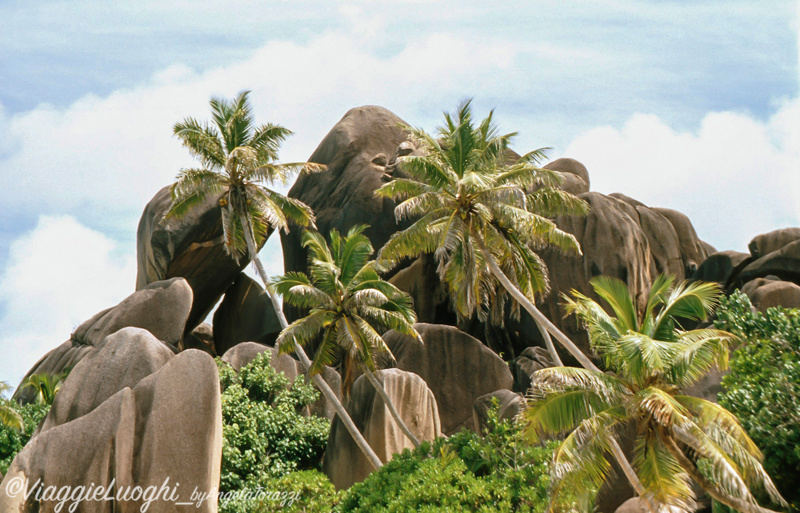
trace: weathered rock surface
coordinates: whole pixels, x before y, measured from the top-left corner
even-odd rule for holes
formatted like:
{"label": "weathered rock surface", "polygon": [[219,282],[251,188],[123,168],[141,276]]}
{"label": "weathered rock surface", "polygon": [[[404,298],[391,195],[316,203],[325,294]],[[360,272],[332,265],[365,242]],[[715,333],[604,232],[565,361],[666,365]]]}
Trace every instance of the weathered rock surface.
{"label": "weathered rock surface", "polygon": [[758,235],[752,239],[748,246],[751,255],[756,259],[767,255],[782,248],[790,243],[800,240],[800,227],[793,227],[776,230],[763,234]]}
{"label": "weathered rock surface", "polygon": [[[770,307],[800,308],[800,286],[792,282],[771,280],[760,278],[746,284],[743,290],[749,297],[753,305],[764,314]],[[756,284],[755,287],[750,288],[750,284]]]}
{"label": "weathered rock surface", "polygon": [[489,427],[487,423],[488,415],[489,411],[497,405],[497,416],[499,420],[508,419],[514,419],[525,408],[525,400],[523,396],[510,390],[505,389],[493,392],[477,398],[473,406],[473,413],[475,425],[478,426],[478,432],[482,433]]}
{"label": "weathered rock surface", "polygon": [[[279,354],[278,349],[254,342],[242,342],[231,348],[222,356],[222,360],[227,363],[238,372],[243,367],[250,363],[258,354],[267,351],[271,353],[270,365],[278,372],[283,372],[292,383],[297,376],[304,376],[307,369],[303,364],[287,354]],[[335,408],[323,395],[313,404],[308,413],[331,419],[335,416]],[[334,368],[326,366],[321,373],[323,379],[331,388],[341,401],[341,378]]]}
{"label": "weathered rock surface", "polygon": [[[397,425],[383,401],[364,375],[355,380],[346,408],[356,426],[381,460],[386,463],[397,453],[414,446]],[[420,441],[433,439],[441,434],[441,427],[435,398],[423,379],[415,374],[398,369],[386,369],[376,372],[376,376],[383,382],[388,396],[409,428]],[[374,470],[337,416],[332,424],[323,466],[323,470],[337,489],[344,489],[366,478]]]}
{"label": "weathered rock surface", "polygon": [[[175,352],[180,343],[192,303],[192,291],[187,282],[179,277],[167,280],[153,283],[133,293],[116,306],[100,312],[82,324],[74,331],[69,340],[47,354],[33,366],[26,376],[41,373],[57,374],[75,366],[93,348],[110,335],[125,327],[137,327],[148,331]],[[14,397],[23,404],[33,399],[32,390],[18,390]]]}
{"label": "weathered rock surface", "polygon": [[[711,248],[699,239],[687,217],[673,210],[652,208],[622,195],[606,196],[589,190],[589,173],[582,164],[572,159],[559,159],[544,166],[564,173],[566,190],[576,193],[590,204],[590,214],[583,218],[563,216],[556,219],[557,226],[577,236],[583,250],[582,258],[550,250],[540,252],[550,270],[552,293],[538,300],[540,307],[547,316],[585,349],[588,345],[583,330],[577,329],[574,319],[563,320],[559,294],[574,289],[592,295],[588,282],[592,277],[602,274],[619,277],[627,282],[642,303],[653,279],[660,273],[669,272],[681,280],[689,276],[706,257]],[[300,177],[289,195],[307,203],[317,212],[319,229],[324,233],[332,227],[344,232],[354,225],[364,223],[372,225],[367,234],[377,249],[399,228],[393,213],[394,202],[374,197],[374,190],[394,176],[402,176],[402,166],[396,165],[395,156],[415,151],[414,147],[404,140],[399,118],[379,107],[362,107],[348,112],[323,140],[310,160],[328,165],[328,171]],[[435,265],[429,256],[402,265],[390,279],[414,298],[419,320],[432,323],[456,325],[456,320],[435,272]],[[508,319],[504,328],[497,328],[470,321],[461,323],[459,327],[482,340],[497,352],[513,357],[529,346],[542,345],[538,331],[526,313],[520,322]],[[299,242],[299,233],[283,237],[285,266],[287,270],[305,270],[306,260]],[[568,363],[572,360],[562,351],[562,358]]]}
{"label": "weathered rock surface", "polygon": [[739,286],[757,278],[773,275],[783,280],[800,284],[800,240],[789,243],[777,250],[771,252],[755,260],[744,267],[737,277],[736,281]]}
{"label": "weathered rock surface", "polygon": [[[398,155],[412,153],[413,149],[400,126],[406,123],[385,108],[374,106],[365,106],[352,109],[332,128],[310,157],[308,161],[327,165],[327,171],[320,173],[300,175],[289,193],[290,197],[300,199],[312,208],[316,214],[316,224],[320,233],[327,234],[333,227],[344,233],[351,227],[358,224],[369,224],[366,234],[376,249],[381,247],[398,228],[394,215],[395,204],[392,200],[374,197],[374,191],[391,178],[396,169],[395,161]],[[289,234],[281,234],[284,253],[285,272],[306,270],[307,255],[300,243],[301,232],[293,229]],[[287,315],[292,315],[293,308],[286,308]]]}
{"label": "weathered rock surface", "polygon": [[561,158],[542,166],[546,169],[562,172],[564,179],[564,183],[560,185],[562,189],[575,195],[589,192],[590,188],[590,181],[589,174],[585,166],[577,160],[569,158]]}
{"label": "weathered rock surface", "polygon": [[141,380],[157,371],[173,358],[174,353],[145,329],[126,327],[107,337],[77,364],[65,381],[55,399],[49,413],[37,432],[41,432],[84,416],[92,411],[121,390],[135,387]]}
{"label": "weathered rock surface", "polygon": [[[45,421],[46,425],[14,459],[0,491],[0,511],[53,511],[57,503],[22,505],[19,499],[7,495],[7,482],[20,476],[34,484],[39,478],[45,486],[115,486],[115,491],[134,485],[146,488],[152,486],[157,490],[167,483],[172,499],[165,501],[162,496],[150,505],[149,511],[162,512],[181,510],[175,503],[191,501],[193,491],[209,492],[219,485],[222,441],[222,427],[219,385],[216,364],[206,353],[188,350],[172,358],[157,371],[140,380],[133,388],[126,386],[85,414],[61,424]],[[81,413],[103,396],[75,390],[81,380],[73,379],[67,389],[69,393],[61,399],[61,412]],[[127,349],[112,342],[97,352],[95,363],[106,363],[103,367],[94,366],[97,372],[111,379]],[[85,511],[140,511],[145,501],[135,500],[118,502],[86,502],[81,505]],[[191,505],[202,512],[216,512],[217,506],[214,500]],[[140,350],[149,355],[149,342],[141,342]],[[75,407],[65,402],[70,396],[76,400]],[[87,377],[81,370],[75,377]],[[114,387],[103,388],[106,394]]]}
{"label": "weathered rock surface", "polygon": [[222,234],[221,215],[217,197],[210,197],[180,219],[163,220],[163,216],[171,206],[169,187],[163,187],[144,208],[137,232],[137,291],[151,283],[176,277],[184,277],[194,292],[194,301],[185,327],[187,334],[203,321],[225,291],[234,281],[247,264],[246,258],[237,263],[225,251]]}
{"label": "weathered rock surface", "polygon": [[408,336],[391,331],[384,334],[384,340],[396,359],[396,368],[418,374],[426,383],[436,398],[443,434],[450,435],[466,427],[474,431],[478,429],[472,414],[473,404],[478,397],[501,389],[510,389],[513,385],[513,378],[506,363],[490,349],[473,337],[451,326],[417,323],[415,327],[425,343],[419,342]]}
{"label": "weathered rock surface", "polygon": [[222,301],[215,312],[213,318],[213,329],[215,349],[217,354],[223,354],[231,348],[242,342],[250,341],[270,345],[274,344],[281,329],[280,324],[271,302],[265,290],[246,274],[241,273],[233,284],[228,288]]}

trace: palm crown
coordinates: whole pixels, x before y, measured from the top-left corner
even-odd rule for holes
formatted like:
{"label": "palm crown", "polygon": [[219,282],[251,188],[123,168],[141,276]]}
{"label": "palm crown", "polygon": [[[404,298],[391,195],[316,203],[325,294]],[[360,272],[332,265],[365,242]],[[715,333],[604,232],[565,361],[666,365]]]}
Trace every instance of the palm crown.
{"label": "palm crown", "polygon": [[[492,113],[478,125],[473,124],[470,102],[464,102],[454,115],[445,114],[445,121],[436,138],[419,129],[408,128],[417,147],[424,155],[402,157],[402,171],[410,177],[394,179],[377,190],[376,194],[403,200],[394,211],[398,219],[419,218],[409,228],[394,235],[381,251],[380,256],[388,262],[435,251],[440,276],[449,286],[458,316],[469,318],[476,310],[482,321],[490,316],[498,324],[502,324],[504,301],[497,297],[498,287],[475,243],[486,246],[506,273],[528,297],[548,289],[546,266],[532,249],[552,245],[577,253],[581,252],[574,236],[560,230],[545,216],[585,212],[585,203],[554,186],[562,181],[559,173],[537,167],[546,152],[542,149],[528,153],[512,163],[507,163],[509,142],[515,133],[500,135]],[[519,307],[514,303],[514,313],[518,315]]]}
{"label": "palm crown", "polygon": [[340,351],[345,352],[343,390],[347,393],[353,381],[357,367],[362,366],[371,371],[377,370],[380,354],[391,357],[391,353],[381,337],[382,332],[393,329],[420,339],[412,325],[416,319],[411,299],[408,295],[380,278],[377,263],[369,259],[374,250],[368,239],[362,232],[366,227],[362,225],[351,228],[343,238],[336,229],[330,232],[330,247],[322,235],[308,230],[303,234],[302,245],[309,250],[309,263],[310,277],[303,273],[293,272],[273,279],[274,288],[292,305],[310,310],[309,315],[294,322],[280,334],[276,343],[283,350],[291,350],[295,343],[305,346],[321,334],[321,342],[309,372],[315,373],[338,358]]}
{"label": "palm crown", "polygon": [[592,348],[604,361],[609,373],[566,367],[544,369],[535,373],[528,408],[523,415],[528,436],[534,442],[543,436],[572,431],[554,455],[551,508],[569,509],[562,501],[562,490],[587,490],[586,482],[600,487],[611,469],[606,455],[613,450],[614,439],[627,426],[634,425],[637,432],[632,465],[641,487],[640,493],[658,509],[662,506],[675,507],[682,511],[692,511],[694,498],[690,482],[693,478],[716,499],[742,511],[760,510],[748,487],[754,485],[763,486],[775,502],[783,501],[759,462],[763,457],[733,415],[717,404],[680,393],[714,368],[723,370],[727,367],[728,345],[734,337],[727,332],[711,329],[682,330],[677,319],[704,320],[717,304],[719,293],[717,284],[699,283],[673,285],[673,277],[660,276],[655,280],[641,316],[626,285],[616,278],[598,277],[590,281],[596,293],[610,306],[614,316],[607,313],[597,302],[575,291],[572,299],[565,297],[567,311],[577,316],[587,328]]}
{"label": "palm crown", "polygon": [[241,255],[253,251],[250,243],[256,247],[264,240],[270,228],[287,230],[289,222],[302,226],[313,226],[314,217],[311,209],[301,202],[287,197],[260,184],[285,184],[297,172],[304,170],[318,170],[321,166],[308,163],[276,163],[280,145],[292,132],[284,127],[270,123],[258,126],[254,125],[248,91],[244,91],[231,101],[217,98],[210,100],[213,123],[202,123],[191,117],[173,125],[173,132],[202,164],[202,168],[182,169],[171,189],[173,204],[164,217],[182,216],[210,195],[218,195],[221,208],[225,246],[228,253],[238,262]]}

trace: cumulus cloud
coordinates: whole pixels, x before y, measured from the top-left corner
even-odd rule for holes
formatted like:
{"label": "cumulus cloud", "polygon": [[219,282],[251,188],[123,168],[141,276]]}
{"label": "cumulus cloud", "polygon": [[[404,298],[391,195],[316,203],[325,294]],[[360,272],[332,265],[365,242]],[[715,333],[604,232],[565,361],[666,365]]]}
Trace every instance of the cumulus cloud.
{"label": "cumulus cloud", "polygon": [[33,230],[16,239],[12,244],[8,264],[0,278],[0,353],[13,356],[3,359],[0,365],[0,378],[14,387],[31,366],[44,354],[66,340],[77,326],[102,309],[112,306],[134,291],[136,269],[134,256],[125,252],[106,236],[81,224],[70,216],[42,216]]}
{"label": "cumulus cloud", "polygon": [[[252,89],[257,121],[277,121],[299,132],[285,144],[283,160],[305,160],[330,127],[350,108],[364,103],[379,103],[398,111],[411,111],[421,97],[438,105],[430,114],[438,117],[439,105],[453,105],[463,93],[465,82],[491,87],[493,72],[509,64],[512,53],[505,46],[440,34],[412,42],[390,57],[382,58],[362,47],[360,36],[329,32],[303,44],[281,41],[269,42],[248,59],[200,74],[185,66],[177,65],[161,71],[139,87],[118,90],[106,97],[87,95],[64,109],[42,104],[33,110],[11,116],[0,114],[0,132],[5,136],[0,151],[0,175],[10,177],[11,185],[0,190],[0,200],[6,207],[28,214],[71,214],[85,224],[106,231],[133,231],[141,209],[159,188],[171,182],[180,168],[195,164],[170,132],[174,122],[188,115],[208,119],[208,98],[213,95],[231,96],[244,89]],[[430,93],[430,84],[437,82],[437,93]]]}
{"label": "cumulus cloud", "polygon": [[675,130],[656,115],[635,114],[619,129],[608,126],[592,129],[575,138],[563,154],[582,161],[589,170],[593,189],[604,193],[621,192],[653,206],[674,208],[688,214],[700,237],[723,249],[745,250],[748,242],[754,235],[782,227],[800,224],[800,100],[796,98],[779,103],[773,114],[764,122],[740,112],[716,112],[705,115],[696,131],[686,132]]}

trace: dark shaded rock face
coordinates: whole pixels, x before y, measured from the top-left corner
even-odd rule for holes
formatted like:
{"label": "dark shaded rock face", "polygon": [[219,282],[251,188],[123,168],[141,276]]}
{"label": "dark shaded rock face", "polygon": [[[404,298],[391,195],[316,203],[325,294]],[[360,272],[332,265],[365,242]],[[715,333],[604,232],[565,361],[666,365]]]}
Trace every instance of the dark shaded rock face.
{"label": "dark shaded rock face", "polygon": [[694,280],[716,282],[725,287],[741,264],[750,258],[750,254],[729,250],[712,254],[701,264],[696,272],[690,277]]}
{"label": "dark shaded rock face", "polygon": [[281,329],[280,324],[271,302],[267,294],[261,286],[242,272],[230,288],[228,288],[222,301],[213,316],[213,329],[215,350],[217,354],[223,354],[231,348],[242,342],[250,341],[270,345],[274,344]]}
{"label": "dark shaded rock face", "polygon": [[[222,361],[227,363],[238,372],[243,367],[250,363],[258,354],[267,351],[271,352],[270,364],[276,371],[281,372],[292,382],[299,376],[304,376],[308,368],[288,354],[280,354],[276,348],[271,347],[254,342],[242,342],[231,348],[222,356]],[[311,415],[311,414],[331,419],[335,416],[335,407],[321,393],[319,399],[305,413]],[[341,401],[341,378],[336,370],[327,366],[322,370],[322,377]]]}
{"label": "dark shaded rock face", "polygon": [[785,281],[789,281],[800,284],[800,240],[797,240],[754,260],[745,266],[737,277],[736,281],[737,285],[746,283],[757,278],[762,278],[771,275],[773,275]]}
{"label": "dark shaded rock face", "polygon": [[189,333],[185,335],[182,343],[179,348],[180,352],[186,349],[197,349],[205,352],[214,357],[218,356],[214,343],[213,328],[208,322],[203,322],[195,328]]}
{"label": "dark shaded rock face", "polygon": [[420,343],[411,337],[391,331],[384,334],[384,340],[396,359],[396,367],[417,374],[426,382],[436,398],[443,434],[450,436],[465,427],[477,433],[478,428],[473,416],[473,404],[478,397],[501,389],[509,389],[514,385],[511,373],[503,360],[478,340],[454,327],[421,323],[414,325],[425,343]]}
{"label": "dark shaded rock face", "polygon": [[[100,312],[79,326],[73,333],[70,339],[48,353],[33,366],[26,376],[42,373],[57,374],[74,367],[94,348],[108,336],[125,327],[142,328],[175,352],[180,344],[192,303],[192,290],[183,278],[174,278],[169,280],[152,283],[130,295],[116,306]],[[33,393],[30,389],[22,390],[17,389],[14,398],[24,404],[33,400]]]}
{"label": "dark shaded rock face", "polygon": [[[364,375],[354,382],[346,408],[354,423],[382,462],[388,462],[394,455],[414,445],[403,433],[372,385]],[[442,434],[436,400],[423,379],[416,374],[398,369],[386,369],[374,373],[383,383],[388,396],[409,428],[420,441],[430,441]],[[374,470],[337,415],[333,421],[323,464],[323,470],[337,489],[343,489],[363,480]]]}
{"label": "dark shaded rock face", "polygon": [[[161,498],[150,505],[149,511],[175,511],[175,502],[189,502],[193,490],[210,491],[219,484],[222,443],[222,424],[219,385],[216,364],[207,354],[192,349],[175,356],[162,350],[163,345],[143,330],[127,328],[107,337],[67,379],[43,425],[12,463],[0,489],[0,511],[53,511],[58,502],[25,503],[24,493],[13,497],[7,494],[7,483],[16,478],[27,479],[30,484],[40,480],[44,487],[115,486],[114,490],[135,486],[160,488],[168,478],[171,487],[180,482],[172,501]],[[86,502],[81,508],[92,505],[90,510],[141,511],[145,503],[140,497],[120,502]],[[214,512],[218,509],[214,500],[197,505],[199,511]],[[132,368],[126,368],[132,359],[137,360]]]}
{"label": "dark shaded rock face", "polygon": [[512,373],[514,380],[513,392],[526,393],[531,385],[531,375],[538,370],[554,366],[548,352],[544,347],[536,346],[527,348],[518,356],[509,363],[509,367]]}
{"label": "dark shaded rock face", "polygon": [[187,334],[203,321],[225,291],[230,286],[247,264],[244,258],[238,264],[226,253],[223,242],[220,208],[215,197],[210,197],[180,219],[163,220],[164,215],[171,205],[169,187],[163,187],[144,208],[137,232],[137,291],[150,283],[176,277],[184,277],[194,292],[194,301],[186,326]]}

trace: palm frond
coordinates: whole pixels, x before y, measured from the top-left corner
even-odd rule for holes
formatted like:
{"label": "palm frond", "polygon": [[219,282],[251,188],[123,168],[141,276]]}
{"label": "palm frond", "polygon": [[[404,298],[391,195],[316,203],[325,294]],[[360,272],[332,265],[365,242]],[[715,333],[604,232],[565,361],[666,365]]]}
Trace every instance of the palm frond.
{"label": "palm frond", "polygon": [[682,318],[693,320],[705,320],[709,313],[713,311],[719,301],[720,292],[719,285],[715,283],[699,282],[681,284],[675,287],[667,297],[664,307],[656,317],[653,330],[655,338],[663,338],[663,333],[671,331],[671,319]]}
{"label": "palm frond", "polygon": [[648,494],[658,503],[688,513],[695,510],[694,494],[691,485],[690,477],[669,450],[664,445],[659,437],[653,433],[648,434],[637,439],[634,449],[633,465],[642,485]]}
{"label": "palm frond", "polygon": [[595,292],[604,300],[609,304],[617,317],[629,331],[639,331],[639,324],[636,306],[627,285],[622,281],[617,278],[605,276],[598,276],[591,279],[590,283]]}
{"label": "palm frond", "polygon": [[203,165],[210,169],[220,169],[224,168],[226,160],[225,151],[222,144],[219,132],[212,126],[201,123],[193,118],[189,117],[180,122],[176,123],[173,127],[173,134],[179,138],[184,146],[188,148],[192,156],[200,160]]}
{"label": "palm frond", "polygon": [[293,352],[295,343],[304,346],[316,338],[327,322],[330,322],[332,316],[327,310],[321,309],[312,311],[309,315],[295,321],[281,331],[276,341],[276,345],[280,348],[281,352],[286,353]]}

